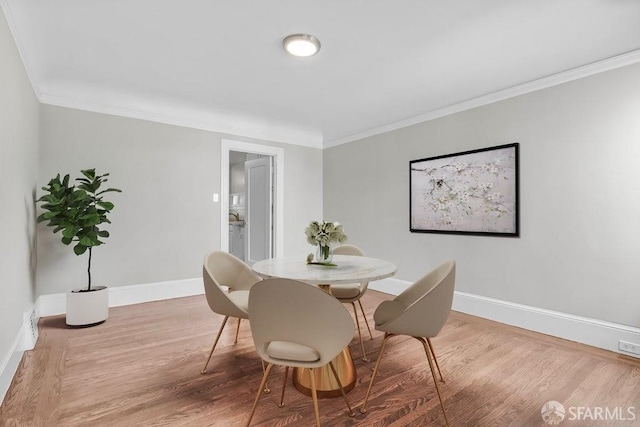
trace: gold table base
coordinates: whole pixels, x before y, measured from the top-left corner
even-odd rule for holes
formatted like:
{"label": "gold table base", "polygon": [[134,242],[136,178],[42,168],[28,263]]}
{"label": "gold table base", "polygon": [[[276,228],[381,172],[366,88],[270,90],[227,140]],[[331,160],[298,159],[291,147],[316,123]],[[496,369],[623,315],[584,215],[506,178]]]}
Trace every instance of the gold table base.
{"label": "gold table base", "polygon": [[[332,360],[339,379],[346,393],[352,390],[355,386],[357,377],[355,367],[348,346]],[[329,364],[322,367],[313,369],[317,391],[318,398],[333,398],[342,396],[339,385],[331,371]],[[308,368],[294,368],[293,373],[293,383],[296,389],[307,396],[312,396],[310,376]]]}

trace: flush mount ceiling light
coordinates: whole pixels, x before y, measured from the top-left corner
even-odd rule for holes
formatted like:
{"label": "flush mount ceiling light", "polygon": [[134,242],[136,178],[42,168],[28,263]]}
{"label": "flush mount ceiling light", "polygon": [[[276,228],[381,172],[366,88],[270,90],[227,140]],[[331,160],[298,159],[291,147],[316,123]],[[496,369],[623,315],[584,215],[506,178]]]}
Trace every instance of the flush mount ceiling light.
{"label": "flush mount ceiling light", "polygon": [[302,57],[308,57],[317,54],[320,49],[320,41],[314,36],[306,34],[293,34],[283,38],[283,47],[285,51],[292,55]]}

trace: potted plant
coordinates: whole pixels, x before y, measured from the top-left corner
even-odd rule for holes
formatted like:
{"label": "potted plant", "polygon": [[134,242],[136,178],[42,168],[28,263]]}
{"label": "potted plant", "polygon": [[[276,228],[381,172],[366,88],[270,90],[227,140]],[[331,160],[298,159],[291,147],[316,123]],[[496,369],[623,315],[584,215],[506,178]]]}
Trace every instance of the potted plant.
{"label": "potted plant", "polygon": [[73,290],[67,293],[66,324],[73,326],[89,326],[104,322],[108,316],[108,289],[104,286],[92,286],[91,273],[92,248],[104,244],[103,239],[109,237],[109,231],[99,229],[103,223],[111,223],[106,215],[115,207],[112,202],[104,200],[103,195],[109,192],[121,192],[120,189],[113,188],[99,189],[107,180],[109,174],[97,175],[94,168],[80,171],[84,177],[76,178],[77,184],[71,185],[68,173],[62,180],[59,174],[48,182],[48,186],[42,188],[46,193],[36,201],[41,203],[41,208],[46,211],[36,218],[38,223],[48,221],[46,225],[52,227],[54,233],[61,232],[63,245],[73,245],[73,252],[79,256],[88,252],[88,283],[86,288]]}

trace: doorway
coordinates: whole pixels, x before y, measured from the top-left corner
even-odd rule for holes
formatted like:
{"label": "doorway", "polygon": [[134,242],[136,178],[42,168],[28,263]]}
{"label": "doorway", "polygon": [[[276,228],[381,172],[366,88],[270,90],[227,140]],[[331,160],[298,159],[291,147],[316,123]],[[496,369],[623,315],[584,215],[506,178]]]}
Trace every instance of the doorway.
{"label": "doorway", "polygon": [[282,148],[223,139],[221,146],[221,209],[220,246],[221,250],[230,252],[251,265],[257,261],[271,257],[282,256],[283,250],[283,208],[284,151]]}
{"label": "doorway", "polygon": [[261,260],[272,258],[274,252],[273,223],[274,201],[274,162],[272,156],[234,151],[229,151],[229,202],[229,252],[250,265]]}

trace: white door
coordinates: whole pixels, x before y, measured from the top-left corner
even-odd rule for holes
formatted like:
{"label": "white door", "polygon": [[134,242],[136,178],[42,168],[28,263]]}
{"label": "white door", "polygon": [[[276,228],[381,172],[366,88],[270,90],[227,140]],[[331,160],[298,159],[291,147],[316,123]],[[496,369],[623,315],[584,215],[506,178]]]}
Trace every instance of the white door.
{"label": "white door", "polygon": [[272,192],[273,184],[272,174],[273,168],[273,158],[269,156],[245,162],[246,209],[245,238],[245,261],[250,265],[256,262],[272,257],[273,250],[272,225],[273,214],[272,210],[273,200]]}

